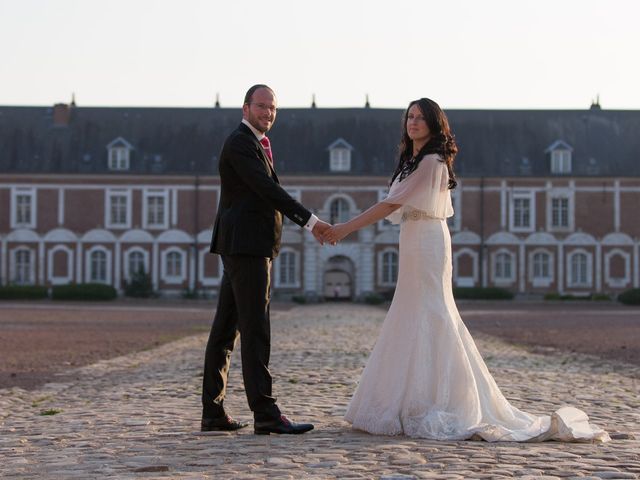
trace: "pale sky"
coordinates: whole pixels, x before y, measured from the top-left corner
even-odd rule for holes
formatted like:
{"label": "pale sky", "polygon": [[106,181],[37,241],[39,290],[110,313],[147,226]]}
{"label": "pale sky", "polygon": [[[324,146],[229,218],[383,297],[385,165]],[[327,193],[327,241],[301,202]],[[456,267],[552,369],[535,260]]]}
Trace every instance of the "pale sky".
{"label": "pale sky", "polygon": [[315,92],[318,107],[361,107],[368,93],[372,107],[404,108],[409,101],[427,95],[445,108],[520,109],[586,109],[599,93],[603,109],[640,109],[640,1],[634,0],[396,0],[383,2],[375,0],[262,0],[0,0],[0,105],[49,105],[70,100],[73,91],[79,106],[163,106],[212,107],[217,92],[223,107],[240,107],[245,90],[254,83],[268,83],[277,93],[280,107],[308,107]]}

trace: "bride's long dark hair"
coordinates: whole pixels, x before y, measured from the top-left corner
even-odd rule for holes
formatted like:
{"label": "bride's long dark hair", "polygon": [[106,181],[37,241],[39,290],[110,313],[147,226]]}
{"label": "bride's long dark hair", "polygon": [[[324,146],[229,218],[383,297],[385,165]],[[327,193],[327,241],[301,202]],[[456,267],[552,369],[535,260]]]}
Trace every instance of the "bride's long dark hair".
{"label": "bride's long dark hair", "polygon": [[[391,184],[399,175],[401,180],[414,171],[425,155],[435,153],[439,155],[447,167],[449,175],[448,189],[454,189],[457,185],[453,165],[458,149],[454,136],[451,131],[447,117],[437,103],[427,98],[422,98],[411,102],[407,108],[403,117],[402,133],[401,140],[398,146],[399,157],[397,166],[391,179]],[[407,122],[409,110],[413,105],[417,105],[425,119],[430,132],[430,139],[422,148],[417,155],[413,156],[413,142],[407,134]]]}

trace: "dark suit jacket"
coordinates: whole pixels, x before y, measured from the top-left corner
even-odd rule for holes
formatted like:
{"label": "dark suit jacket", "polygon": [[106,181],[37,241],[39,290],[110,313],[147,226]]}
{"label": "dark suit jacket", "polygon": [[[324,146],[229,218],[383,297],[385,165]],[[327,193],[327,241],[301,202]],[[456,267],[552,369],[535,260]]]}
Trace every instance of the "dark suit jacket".
{"label": "dark suit jacket", "polygon": [[245,124],[241,124],[225,141],[219,160],[219,171],[221,182],[221,194],[214,226],[210,251],[223,255],[248,255],[273,258],[279,253],[282,228],[282,213],[300,226],[305,226],[312,213],[289,195],[279,184],[278,179],[261,145],[251,130]]}

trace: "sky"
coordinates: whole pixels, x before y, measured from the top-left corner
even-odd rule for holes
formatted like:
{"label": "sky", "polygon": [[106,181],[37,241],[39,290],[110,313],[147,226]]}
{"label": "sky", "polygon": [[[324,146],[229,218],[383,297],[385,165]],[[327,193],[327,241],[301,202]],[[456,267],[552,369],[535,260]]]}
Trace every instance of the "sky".
{"label": "sky", "polygon": [[0,0],[0,105],[47,105],[70,101],[73,92],[78,106],[151,106],[212,107],[218,93],[222,107],[239,107],[249,85],[265,82],[276,91],[279,107],[308,107],[314,94],[318,107],[361,107],[368,95],[372,107],[404,108],[410,100],[427,96],[445,108],[494,109],[587,109],[598,95],[603,109],[640,109],[640,0],[396,0],[384,2],[373,0],[226,0]]}

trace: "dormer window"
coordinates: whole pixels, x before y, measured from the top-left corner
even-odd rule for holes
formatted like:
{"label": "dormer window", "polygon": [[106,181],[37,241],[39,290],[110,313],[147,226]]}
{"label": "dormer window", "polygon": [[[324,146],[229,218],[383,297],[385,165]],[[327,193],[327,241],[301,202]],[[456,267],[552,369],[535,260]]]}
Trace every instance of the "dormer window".
{"label": "dormer window", "polygon": [[107,145],[108,155],[108,166],[109,170],[118,171],[125,171],[130,169],[130,153],[133,149],[133,146],[122,137],[119,137]]}
{"label": "dormer window", "polygon": [[551,174],[564,175],[572,173],[572,154],[573,148],[565,142],[561,140],[557,140],[545,151],[551,155]]}
{"label": "dormer window", "polygon": [[347,172],[351,170],[351,154],[353,147],[343,139],[340,138],[335,141],[327,148],[330,153],[330,171],[335,172]]}

